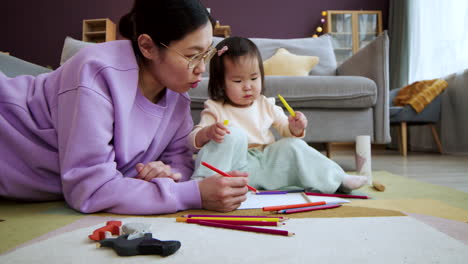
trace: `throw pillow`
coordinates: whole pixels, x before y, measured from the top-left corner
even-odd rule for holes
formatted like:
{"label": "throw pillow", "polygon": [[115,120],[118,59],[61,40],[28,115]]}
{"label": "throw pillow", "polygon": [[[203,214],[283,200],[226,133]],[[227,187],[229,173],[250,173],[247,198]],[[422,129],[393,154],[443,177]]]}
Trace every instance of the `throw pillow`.
{"label": "throw pillow", "polygon": [[274,55],[270,58],[263,62],[264,67],[265,75],[271,75],[294,76],[307,76],[313,67],[317,65],[320,59],[316,56],[303,56],[292,54],[288,50],[283,48],[279,48]]}
{"label": "throw pillow", "polygon": [[82,48],[88,45],[91,45],[95,43],[80,41],[67,36],[65,40],[61,56],[60,65],[62,65]]}

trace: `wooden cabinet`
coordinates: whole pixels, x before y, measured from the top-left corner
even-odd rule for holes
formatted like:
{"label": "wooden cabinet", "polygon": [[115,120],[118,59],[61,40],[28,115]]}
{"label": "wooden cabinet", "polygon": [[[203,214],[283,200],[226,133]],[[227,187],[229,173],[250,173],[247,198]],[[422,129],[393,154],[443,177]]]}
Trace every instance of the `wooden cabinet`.
{"label": "wooden cabinet", "polygon": [[101,19],[89,19],[83,20],[82,40],[88,42],[93,42],[98,43],[115,40],[116,38],[116,25],[111,20],[107,18]]}
{"label": "wooden cabinet", "polygon": [[228,25],[220,25],[219,21],[216,21],[215,27],[214,27],[213,31],[213,35],[215,36],[227,38],[228,37],[231,35],[231,27]]}
{"label": "wooden cabinet", "polygon": [[378,36],[382,31],[382,11],[371,11],[333,10],[327,10],[327,21],[325,29],[325,32],[332,36],[333,45],[338,65],[354,54],[361,48],[365,46]]}

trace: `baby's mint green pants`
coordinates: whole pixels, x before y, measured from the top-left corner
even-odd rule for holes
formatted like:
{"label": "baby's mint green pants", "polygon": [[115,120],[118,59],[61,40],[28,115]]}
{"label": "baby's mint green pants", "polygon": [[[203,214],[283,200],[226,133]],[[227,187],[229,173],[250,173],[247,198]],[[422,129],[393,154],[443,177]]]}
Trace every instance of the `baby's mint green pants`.
{"label": "baby's mint green pants", "polygon": [[339,165],[311,147],[301,139],[293,138],[284,138],[268,146],[262,151],[258,149],[248,149],[247,135],[241,129],[233,127],[229,127],[230,133],[226,135],[222,143],[217,143],[213,141],[208,142],[198,153],[196,161],[194,174],[192,176],[193,180],[217,174],[200,163],[204,161],[223,171],[227,172],[235,170],[241,171],[245,171],[249,173],[249,185],[261,190],[280,190],[303,189],[318,191],[325,193],[335,193],[340,186],[343,180],[345,173]]}

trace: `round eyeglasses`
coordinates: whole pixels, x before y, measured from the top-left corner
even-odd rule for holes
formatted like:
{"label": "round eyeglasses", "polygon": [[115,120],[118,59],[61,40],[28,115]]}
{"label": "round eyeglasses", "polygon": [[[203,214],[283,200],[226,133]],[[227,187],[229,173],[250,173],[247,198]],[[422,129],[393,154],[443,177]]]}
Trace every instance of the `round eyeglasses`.
{"label": "round eyeglasses", "polygon": [[192,69],[199,65],[202,60],[206,65],[216,53],[216,51],[217,51],[215,47],[210,47],[206,52],[200,53],[190,57],[187,57],[177,50],[166,45],[160,42],[160,44],[170,50],[172,50],[184,58],[188,63],[188,69]]}

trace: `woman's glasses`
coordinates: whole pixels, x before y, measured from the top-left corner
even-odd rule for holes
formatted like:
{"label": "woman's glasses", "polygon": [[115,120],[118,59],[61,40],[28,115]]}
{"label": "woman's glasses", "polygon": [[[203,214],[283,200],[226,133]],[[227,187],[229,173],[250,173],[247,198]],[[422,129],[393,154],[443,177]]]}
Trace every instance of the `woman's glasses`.
{"label": "woman's glasses", "polygon": [[174,51],[188,61],[188,69],[192,69],[199,65],[202,60],[203,60],[205,64],[207,64],[217,51],[215,47],[211,47],[205,52],[197,54],[191,57],[187,57],[180,52],[173,48],[171,48],[164,44],[160,42],[160,44],[169,49]]}

